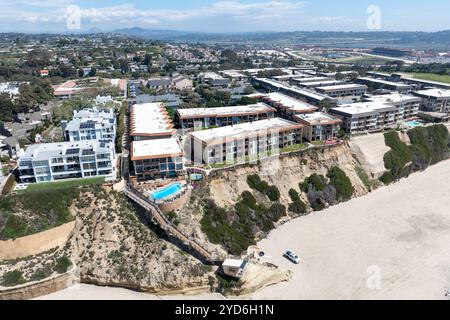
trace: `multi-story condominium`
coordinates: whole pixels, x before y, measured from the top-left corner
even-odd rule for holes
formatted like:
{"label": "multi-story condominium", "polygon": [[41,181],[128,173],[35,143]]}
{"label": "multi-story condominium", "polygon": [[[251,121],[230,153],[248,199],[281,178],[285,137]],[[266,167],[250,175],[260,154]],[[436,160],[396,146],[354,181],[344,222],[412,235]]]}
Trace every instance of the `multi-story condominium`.
{"label": "multi-story condominium", "polygon": [[136,104],[131,107],[130,116],[130,135],[134,141],[170,138],[176,134],[176,131],[165,107],[162,103],[145,103],[143,104]]}
{"label": "multi-story condominium", "polygon": [[95,108],[87,109],[79,111],[74,111],[73,119],[68,124],[64,124],[65,137],[67,141],[102,140],[107,140],[115,141],[116,135],[116,118],[113,109],[102,110]]}
{"label": "multi-story condominium", "polygon": [[136,177],[138,181],[143,181],[151,179],[175,177],[184,174],[183,155],[183,151],[177,139],[175,138],[166,138],[164,139],[134,141],[132,144],[131,153],[131,160],[133,161]]}
{"label": "multi-story condominium", "polygon": [[26,151],[19,159],[19,164],[20,180],[24,183],[45,182],[76,178],[84,178],[89,177],[104,176],[108,178],[113,178],[115,174],[115,164],[114,143],[109,140],[91,140],[89,141],[67,142],[40,144],[34,144],[28,147]]}
{"label": "multi-story condominium", "polygon": [[307,76],[305,77],[292,77],[290,78],[290,82],[295,85],[302,86],[305,84],[309,83],[323,81],[327,81],[331,79],[326,77],[321,77],[313,76],[315,77]]}
{"label": "multi-story condominium", "polygon": [[382,103],[397,107],[400,114],[400,120],[411,120],[417,117],[419,112],[420,107],[422,100],[421,98],[410,95],[406,95],[398,93],[391,93],[393,94],[366,97],[366,100],[370,102],[370,101]]}
{"label": "multi-story condominium", "polygon": [[413,119],[418,116],[418,106],[420,102],[417,98],[411,96],[395,94],[386,96],[372,97],[370,102],[356,103],[331,109],[330,112],[343,121],[343,127],[349,134],[382,130],[388,128],[393,128],[400,123]]}
{"label": "multi-story condominium", "polygon": [[291,97],[278,92],[272,92],[267,94],[253,94],[252,96],[277,109],[277,113],[282,117],[287,119],[292,120],[295,115],[316,112],[319,108],[315,106],[308,103]]}
{"label": "multi-story condominium", "polygon": [[327,114],[320,112],[313,112],[315,113],[304,114],[295,116],[295,119],[304,126],[303,131],[303,137],[307,140],[311,142],[316,141],[328,141],[337,138],[342,122],[342,120]]}
{"label": "multi-story condominium", "polygon": [[329,80],[318,81],[305,83],[301,85],[302,87],[307,88],[313,89],[314,88],[325,87],[330,86],[343,85],[347,83],[344,81],[337,80],[333,80],[327,79]]}
{"label": "multi-story condominium", "polygon": [[325,100],[329,100],[333,104],[337,104],[337,100],[329,96],[314,92],[309,90],[303,89],[288,85],[286,85],[278,81],[273,80],[264,78],[252,78],[252,82],[256,85],[260,86],[264,89],[269,92],[279,92],[292,97],[296,98],[314,105],[319,106],[321,102]]}
{"label": "multi-story condominium", "polygon": [[136,178],[140,181],[149,179],[173,177],[182,174],[184,169],[182,160],[183,156],[183,152],[176,137],[176,131],[169,116],[163,104],[159,103],[147,103],[145,104],[136,104],[131,107],[130,122],[130,135],[133,140],[131,146],[131,160],[133,161]]}
{"label": "multi-story condominium", "polygon": [[367,91],[368,87],[366,85],[350,84],[346,84],[342,85],[328,86],[316,88],[316,90],[320,93],[327,95],[334,98],[350,96],[360,96],[364,95]]}
{"label": "multi-story condominium", "polygon": [[430,89],[428,90],[424,90],[413,93],[422,99],[422,103],[421,110],[429,112],[450,113],[450,90],[436,89]]}
{"label": "multi-story condominium", "polygon": [[272,119],[264,120],[236,125],[193,132],[189,134],[189,139],[191,154],[191,159],[194,163],[215,164],[227,164],[242,163],[272,154],[276,154],[281,149],[302,142],[302,133],[303,125],[280,118],[274,118]]}
{"label": "multi-story condominium", "polygon": [[177,112],[180,125],[184,129],[190,129],[192,128],[197,129],[213,127],[219,127],[239,124],[241,123],[250,122],[273,118],[277,110],[263,103],[258,103],[258,104],[228,107],[208,108],[178,109]]}
{"label": "multi-story condominium", "polygon": [[375,89],[384,89],[396,91],[401,92],[409,91],[412,90],[412,86],[404,83],[390,81],[381,79],[377,79],[366,77],[362,77],[357,80],[360,84],[364,84],[371,87]]}

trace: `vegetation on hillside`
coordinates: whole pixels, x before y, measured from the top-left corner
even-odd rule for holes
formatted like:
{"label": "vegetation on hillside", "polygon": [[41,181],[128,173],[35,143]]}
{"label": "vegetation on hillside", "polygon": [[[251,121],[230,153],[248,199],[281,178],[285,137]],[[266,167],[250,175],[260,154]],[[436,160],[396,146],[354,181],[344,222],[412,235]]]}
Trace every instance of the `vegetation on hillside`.
{"label": "vegetation on hillside", "polygon": [[260,192],[263,194],[267,195],[268,198],[272,201],[278,201],[280,198],[280,193],[277,187],[273,185],[269,185],[266,181],[263,180],[256,174],[253,175],[249,175],[247,178],[247,182],[250,187],[251,188]]}
{"label": "vegetation on hillside", "polygon": [[79,195],[79,189],[74,187],[59,189],[54,189],[50,191],[47,189],[20,194],[13,196],[0,198],[0,240],[14,239],[20,237],[44,231],[71,221],[73,218],[69,209],[73,202]]}
{"label": "vegetation on hillside", "polygon": [[397,132],[392,131],[385,134],[385,143],[392,149],[385,154],[384,159],[385,166],[389,171],[383,175],[380,179],[383,183],[388,184],[407,176],[413,172],[423,170],[429,166],[437,163],[449,157],[449,148],[450,136],[447,128],[443,125],[436,125],[425,127],[419,127],[409,130],[407,133],[411,142],[410,147],[399,139]]}
{"label": "vegetation on hillside", "polygon": [[204,213],[201,223],[202,230],[208,237],[211,242],[216,244],[220,244],[229,252],[235,255],[239,255],[246,250],[251,245],[256,244],[256,236],[259,231],[268,232],[274,228],[274,222],[276,222],[286,215],[286,208],[282,204],[275,202],[268,208],[262,204],[258,204],[251,192],[246,191],[242,193],[240,201],[235,204],[233,208],[226,209],[218,207],[213,200],[207,200],[203,207]]}

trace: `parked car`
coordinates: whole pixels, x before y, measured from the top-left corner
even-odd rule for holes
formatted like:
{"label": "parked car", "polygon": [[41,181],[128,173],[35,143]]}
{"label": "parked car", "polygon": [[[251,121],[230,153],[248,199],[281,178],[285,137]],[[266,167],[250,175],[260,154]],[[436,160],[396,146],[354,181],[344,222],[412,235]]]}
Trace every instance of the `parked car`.
{"label": "parked car", "polygon": [[292,262],[296,264],[299,264],[300,262],[300,258],[293,252],[294,251],[288,250],[284,253],[284,257],[285,257],[291,261]]}

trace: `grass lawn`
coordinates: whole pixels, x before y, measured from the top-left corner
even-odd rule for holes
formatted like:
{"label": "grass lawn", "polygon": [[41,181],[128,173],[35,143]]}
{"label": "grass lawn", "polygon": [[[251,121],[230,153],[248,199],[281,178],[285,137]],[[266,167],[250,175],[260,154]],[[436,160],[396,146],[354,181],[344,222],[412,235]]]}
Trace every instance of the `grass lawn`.
{"label": "grass lawn", "polygon": [[280,150],[282,153],[286,153],[298,151],[305,149],[308,147],[308,146],[309,145],[301,143],[303,144],[297,144],[293,145],[283,148]]}
{"label": "grass lawn", "polygon": [[423,80],[433,81],[446,83],[450,84],[450,75],[444,75],[429,73],[401,73],[409,76],[411,76],[416,79]]}
{"label": "grass lawn", "polygon": [[376,65],[380,64],[384,64],[389,61],[392,61],[392,59],[386,58],[365,56],[360,56],[358,57],[351,57],[339,59],[335,60],[338,62],[343,62],[359,64],[371,65],[376,64]]}
{"label": "grass lawn", "polygon": [[105,181],[105,177],[96,177],[94,178],[76,179],[58,182],[38,183],[30,184],[27,189],[22,191],[23,192],[43,191],[48,190],[55,190],[64,189],[72,187],[103,184]]}

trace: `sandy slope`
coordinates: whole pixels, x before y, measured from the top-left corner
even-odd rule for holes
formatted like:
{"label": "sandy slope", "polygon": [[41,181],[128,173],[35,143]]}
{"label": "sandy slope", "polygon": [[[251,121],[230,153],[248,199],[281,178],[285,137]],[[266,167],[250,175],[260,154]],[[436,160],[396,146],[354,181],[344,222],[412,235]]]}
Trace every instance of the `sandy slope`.
{"label": "sandy slope", "polygon": [[[267,260],[281,266],[290,268],[295,274],[292,281],[264,289],[254,295],[254,298],[301,299],[442,299],[444,291],[450,289],[450,162],[447,161],[430,168],[425,172],[417,173],[393,186],[382,188],[369,195],[289,223],[275,231],[259,244],[272,257]],[[369,290],[367,286],[369,275],[367,271],[369,266],[378,266],[381,273],[381,290]],[[293,249],[304,261],[298,266],[292,265],[280,255],[285,248]]]}
{"label": "sandy slope", "polygon": [[[295,220],[272,232],[270,236],[259,244],[268,255],[267,261],[294,270],[294,278],[289,282],[267,287],[252,296],[258,299],[444,299],[443,293],[450,288],[450,160],[430,168],[425,172],[418,173],[392,186],[382,188],[367,196],[331,208],[325,211]],[[126,299],[155,298],[121,289],[101,288],[85,286],[78,294],[73,290],[71,295],[67,290],[45,297],[48,298],[122,298]],[[381,274],[381,290],[369,290],[367,286],[369,275],[367,271],[369,266],[377,266]],[[293,265],[280,255],[288,247],[300,255],[303,262],[299,265]],[[210,298],[221,298],[217,295],[204,295],[195,297],[199,299]]]}

